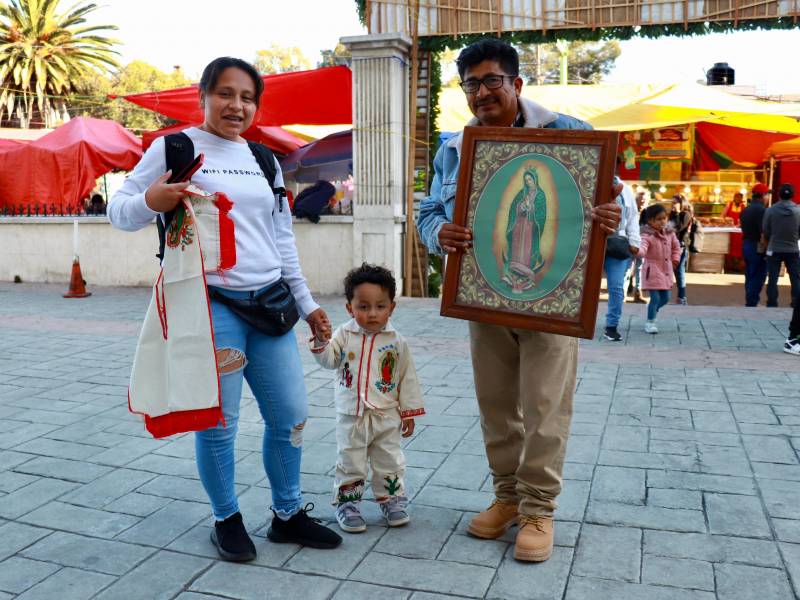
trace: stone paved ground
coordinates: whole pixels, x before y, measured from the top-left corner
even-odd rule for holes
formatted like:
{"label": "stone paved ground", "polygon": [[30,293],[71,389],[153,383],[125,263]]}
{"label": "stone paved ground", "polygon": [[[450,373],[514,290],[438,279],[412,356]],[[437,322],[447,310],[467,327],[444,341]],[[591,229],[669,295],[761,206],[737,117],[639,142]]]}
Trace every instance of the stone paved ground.
{"label": "stone paved ground", "polygon": [[[260,427],[252,398],[246,397],[238,449],[237,481],[245,520],[255,536],[259,560],[246,566],[219,562],[209,539],[210,513],[194,468],[192,436],[153,441],[126,408],[126,385],[139,323],[148,300],[148,290],[98,289],[86,300],[62,300],[60,286],[0,285],[0,598],[43,599],[374,598],[428,600],[445,597],[565,600],[786,600],[800,598],[800,360],[777,352],[784,335],[789,311],[667,307],[658,337],[641,333],[643,306],[625,305],[624,344],[582,342],[579,383],[552,560],[540,565],[520,564],[511,559],[511,535],[497,541],[479,541],[464,535],[468,519],[492,500],[480,435],[464,323],[440,318],[436,301],[401,301],[395,322],[414,348],[429,411],[407,446],[414,521],[406,529],[386,530],[373,504],[367,507],[369,532],[347,538],[339,551],[319,551],[269,543],[264,539],[269,491],[259,459]],[[311,407],[303,463],[303,487],[322,517],[332,517],[328,499],[335,452],[331,378],[303,353]],[[345,316],[338,299],[324,302],[337,322]]]}

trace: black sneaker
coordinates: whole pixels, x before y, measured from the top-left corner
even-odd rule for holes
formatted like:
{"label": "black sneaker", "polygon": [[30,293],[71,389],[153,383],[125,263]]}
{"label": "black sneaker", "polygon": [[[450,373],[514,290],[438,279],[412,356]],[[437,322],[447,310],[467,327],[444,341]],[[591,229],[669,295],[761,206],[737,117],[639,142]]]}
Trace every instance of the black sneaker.
{"label": "black sneaker", "polygon": [[617,330],[617,327],[606,327],[603,336],[607,340],[617,342],[622,340],[622,337]]}
{"label": "black sneaker", "polygon": [[314,509],[314,503],[310,503],[287,520],[283,520],[273,511],[274,516],[270,527],[267,533],[267,538],[276,543],[295,543],[305,546],[321,549],[332,549],[338,547],[342,541],[342,537],[330,529],[320,524],[320,520],[309,516],[308,513]]}
{"label": "black sneaker", "polygon": [[241,514],[238,512],[222,521],[217,521],[211,533],[211,539],[223,559],[234,562],[245,562],[254,560],[256,556],[256,549],[244,526]]}

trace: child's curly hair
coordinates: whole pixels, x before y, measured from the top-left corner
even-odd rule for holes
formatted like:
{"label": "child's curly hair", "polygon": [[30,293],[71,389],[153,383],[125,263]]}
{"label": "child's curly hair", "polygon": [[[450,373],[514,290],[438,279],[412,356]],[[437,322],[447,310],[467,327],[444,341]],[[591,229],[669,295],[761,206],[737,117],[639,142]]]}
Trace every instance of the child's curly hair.
{"label": "child's curly hair", "polygon": [[390,300],[394,301],[396,293],[396,282],[391,272],[387,269],[383,267],[366,263],[362,263],[362,265],[349,271],[344,280],[345,294],[348,302],[352,302],[354,295],[355,288],[364,283],[370,283],[378,285],[389,293]]}

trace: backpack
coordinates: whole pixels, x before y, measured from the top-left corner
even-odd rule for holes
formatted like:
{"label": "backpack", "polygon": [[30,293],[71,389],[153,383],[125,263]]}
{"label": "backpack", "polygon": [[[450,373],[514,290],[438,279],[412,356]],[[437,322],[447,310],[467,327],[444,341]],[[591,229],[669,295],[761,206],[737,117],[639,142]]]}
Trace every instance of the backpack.
{"label": "backpack", "polygon": [[[195,154],[192,140],[183,131],[165,136],[166,168],[175,174],[194,160]],[[248,146],[265,176],[272,191],[278,198],[279,212],[283,212],[284,199],[286,198],[286,190],[282,187],[275,187],[274,183],[277,172],[274,155],[270,149],[259,143],[248,141]],[[159,251],[157,256],[160,262],[164,258],[165,235],[173,217],[175,210],[163,213],[163,218],[156,219],[159,239]]]}

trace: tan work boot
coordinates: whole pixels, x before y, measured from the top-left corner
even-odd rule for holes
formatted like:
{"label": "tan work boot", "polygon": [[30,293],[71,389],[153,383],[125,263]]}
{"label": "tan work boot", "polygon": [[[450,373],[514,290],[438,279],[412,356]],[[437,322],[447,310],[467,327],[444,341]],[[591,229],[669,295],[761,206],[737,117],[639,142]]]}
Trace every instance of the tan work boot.
{"label": "tan work boot", "polygon": [[517,505],[504,503],[495,499],[488,508],[474,517],[470,522],[468,528],[468,532],[477,537],[485,539],[495,539],[501,537],[508,529],[512,525],[517,521],[518,513]]}
{"label": "tan work boot", "polygon": [[519,520],[520,528],[517,535],[514,553],[514,558],[522,561],[539,562],[546,561],[552,555],[554,529],[552,517],[520,515]]}

